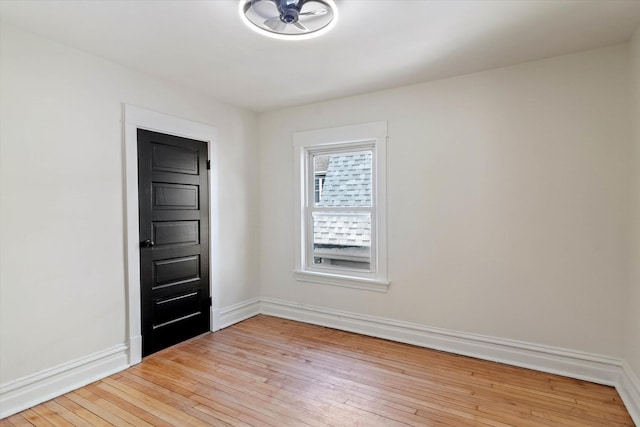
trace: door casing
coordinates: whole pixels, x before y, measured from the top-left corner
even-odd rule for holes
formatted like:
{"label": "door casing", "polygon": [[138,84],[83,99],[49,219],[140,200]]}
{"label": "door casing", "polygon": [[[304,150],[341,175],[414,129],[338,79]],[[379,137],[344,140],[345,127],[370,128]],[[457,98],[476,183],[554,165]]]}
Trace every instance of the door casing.
{"label": "door casing", "polygon": [[140,363],[142,356],[140,281],[139,232],[138,203],[137,129],[143,129],[207,142],[209,159],[211,163],[209,178],[210,261],[209,266],[210,271],[209,280],[210,294],[212,298],[210,331],[219,330],[219,307],[218,270],[217,266],[218,256],[218,205],[217,201],[218,183],[217,129],[212,126],[187,120],[123,103],[123,136],[125,192],[124,208],[125,232],[125,255],[126,259],[125,272],[126,300],[127,305],[126,318],[128,357],[129,366]]}

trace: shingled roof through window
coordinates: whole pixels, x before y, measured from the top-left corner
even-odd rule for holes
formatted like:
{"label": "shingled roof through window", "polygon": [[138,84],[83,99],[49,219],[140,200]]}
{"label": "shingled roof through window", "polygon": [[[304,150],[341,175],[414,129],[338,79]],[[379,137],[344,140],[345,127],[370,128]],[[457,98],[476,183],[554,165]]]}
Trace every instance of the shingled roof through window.
{"label": "shingled roof through window", "polygon": [[[341,155],[331,155],[327,167],[321,198],[317,205],[324,207],[338,206],[343,207],[354,207],[371,206],[372,195],[371,174],[371,152],[360,152]],[[368,213],[327,215],[315,213],[313,217],[314,229],[314,245],[326,246],[371,247],[371,221]]]}
{"label": "shingled roof through window", "polygon": [[371,244],[371,231],[369,214],[347,215],[328,215],[314,214],[314,243],[318,245],[325,245],[369,247]]}
{"label": "shingled roof through window", "polygon": [[342,155],[332,155],[327,166],[326,175],[323,187],[322,196],[317,206],[371,206],[371,152],[361,152]]}

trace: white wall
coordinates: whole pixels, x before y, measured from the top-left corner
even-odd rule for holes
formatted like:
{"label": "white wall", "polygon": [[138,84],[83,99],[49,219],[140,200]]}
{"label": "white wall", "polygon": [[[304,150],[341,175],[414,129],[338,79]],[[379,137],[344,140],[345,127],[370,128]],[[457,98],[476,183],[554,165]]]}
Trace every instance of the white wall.
{"label": "white wall", "polygon": [[640,378],[640,27],[635,33],[630,45],[631,64],[633,77],[632,86],[633,99],[632,120],[635,126],[634,140],[635,146],[635,156],[634,199],[635,203],[634,224],[634,234],[635,238],[631,261],[632,277],[630,284],[628,299],[628,305],[625,341],[626,345],[625,352],[625,358],[636,375]]}
{"label": "white wall", "polygon": [[[262,114],[260,118],[261,237],[260,256],[261,296],[455,330],[565,348],[616,357],[622,357],[624,316],[630,239],[632,170],[629,89],[630,81],[627,45],[622,45],[433,82]],[[293,276],[293,170],[292,135],[295,131],[367,122],[388,119],[388,218],[390,290],[385,294],[294,281]]]}
{"label": "white wall", "polygon": [[219,189],[220,270],[218,274],[222,307],[258,296],[257,224],[257,118],[254,113],[219,103],[209,98],[101,59],[29,34],[3,23],[0,41],[0,159],[1,223],[0,314],[0,384],[124,343],[126,338],[123,223],[123,196],[122,102],[218,127]]}

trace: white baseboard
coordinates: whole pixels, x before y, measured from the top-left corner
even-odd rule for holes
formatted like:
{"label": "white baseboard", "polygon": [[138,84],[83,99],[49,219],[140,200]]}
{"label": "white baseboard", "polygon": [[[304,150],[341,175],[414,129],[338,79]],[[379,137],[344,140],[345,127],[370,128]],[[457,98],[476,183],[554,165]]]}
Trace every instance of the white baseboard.
{"label": "white baseboard", "polygon": [[36,405],[125,369],[129,366],[128,361],[127,346],[119,345],[109,349],[80,358],[1,385],[0,390],[0,419],[11,415]]}
{"label": "white baseboard", "polygon": [[616,388],[633,420],[636,425],[640,426],[640,380],[636,374],[632,370],[626,361],[623,365],[623,369],[620,378],[619,383]]}
{"label": "white baseboard", "polygon": [[586,353],[510,340],[453,331],[383,318],[352,313],[319,307],[296,304],[267,298],[262,298],[261,303],[261,313],[334,328],[429,348],[556,374],[613,386],[617,384],[622,362],[618,359]]}
{"label": "white baseboard", "polygon": [[252,298],[252,299],[238,303],[228,307],[223,308],[219,310],[219,329],[225,328],[254,316],[260,314],[260,298]]}

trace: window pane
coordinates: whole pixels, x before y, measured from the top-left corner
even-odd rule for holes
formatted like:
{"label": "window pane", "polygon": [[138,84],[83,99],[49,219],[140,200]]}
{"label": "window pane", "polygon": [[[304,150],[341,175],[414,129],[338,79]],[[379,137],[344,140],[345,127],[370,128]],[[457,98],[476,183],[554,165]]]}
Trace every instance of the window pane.
{"label": "window pane", "polygon": [[372,207],[372,151],[360,151],[313,156],[315,205],[322,207],[336,206],[341,207]]}
{"label": "window pane", "polygon": [[371,264],[371,213],[324,213],[313,212],[313,265],[319,265],[334,266],[370,270]]}

